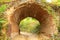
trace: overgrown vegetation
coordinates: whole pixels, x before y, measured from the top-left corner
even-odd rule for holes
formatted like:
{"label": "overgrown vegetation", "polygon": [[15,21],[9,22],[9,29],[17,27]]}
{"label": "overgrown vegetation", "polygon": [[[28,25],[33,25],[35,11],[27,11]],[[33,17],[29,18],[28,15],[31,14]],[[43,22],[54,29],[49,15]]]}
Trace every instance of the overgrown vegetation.
{"label": "overgrown vegetation", "polygon": [[0,6],[0,40],[7,40],[6,31],[7,27],[6,23],[7,25],[7,21],[4,15],[4,11],[6,10],[7,6],[8,5],[4,4]]}
{"label": "overgrown vegetation", "polygon": [[40,28],[40,24],[38,20],[34,18],[30,17],[28,17],[24,19],[20,22],[20,30],[24,32],[36,33],[39,33]]}

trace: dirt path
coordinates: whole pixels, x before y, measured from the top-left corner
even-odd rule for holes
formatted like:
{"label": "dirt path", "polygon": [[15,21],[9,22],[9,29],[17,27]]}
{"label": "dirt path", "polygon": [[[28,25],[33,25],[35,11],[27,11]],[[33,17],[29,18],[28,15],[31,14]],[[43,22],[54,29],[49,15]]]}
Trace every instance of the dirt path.
{"label": "dirt path", "polygon": [[49,38],[43,35],[44,34],[38,35],[37,35],[29,33],[25,33],[21,32],[23,34],[15,36],[12,40],[49,40]]}

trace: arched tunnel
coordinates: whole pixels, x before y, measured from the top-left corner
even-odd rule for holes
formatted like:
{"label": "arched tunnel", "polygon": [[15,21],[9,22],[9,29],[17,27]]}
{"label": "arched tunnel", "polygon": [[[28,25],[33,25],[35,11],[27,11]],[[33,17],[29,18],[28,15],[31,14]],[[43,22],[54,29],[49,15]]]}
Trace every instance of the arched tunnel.
{"label": "arched tunnel", "polygon": [[56,23],[54,23],[54,20],[52,19],[54,19],[52,15],[50,14],[45,10],[44,11],[44,7],[43,9],[42,6],[38,3],[32,2],[34,3],[25,3],[21,4],[17,7],[16,8],[12,7],[8,10],[10,11],[6,13],[11,13],[6,17],[8,17],[8,21],[10,25],[8,32],[8,34],[10,34],[14,33],[12,34],[17,33],[19,34],[19,24],[21,20],[27,17],[32,17],[37,19],[41,24],[41,29],[39,31],[42,33],[48,34],[52,34],[53,32],[53,34],[58,32],[57,31]]}

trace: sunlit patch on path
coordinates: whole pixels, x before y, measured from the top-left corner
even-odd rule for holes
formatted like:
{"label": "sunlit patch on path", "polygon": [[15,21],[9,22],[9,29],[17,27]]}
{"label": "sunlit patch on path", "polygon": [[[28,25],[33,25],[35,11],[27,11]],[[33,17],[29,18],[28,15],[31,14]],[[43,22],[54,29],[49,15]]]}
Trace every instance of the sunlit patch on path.
{"label": "sunlit patch on path", "polygon": [[23,32],[19,32],[22,34],[20,35],[15,36],[12,40],[48,40],[50,39],[42,34],[38,35],[30,33]]}

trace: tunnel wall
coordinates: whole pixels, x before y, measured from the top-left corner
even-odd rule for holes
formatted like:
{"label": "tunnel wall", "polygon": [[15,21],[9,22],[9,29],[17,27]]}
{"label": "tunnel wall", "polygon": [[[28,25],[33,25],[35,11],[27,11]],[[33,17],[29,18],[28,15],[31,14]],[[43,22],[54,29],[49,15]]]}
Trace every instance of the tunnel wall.
{"label": "tunnel wall", "polygon": [[8,21],[11,26],[10,34],[11,33],[15,33],[19,34],[19,24],[21,20],[27,17],[31,17],[35,18],[41,23],[41,27],[40,32],[44,34],[52,34],[53,32],[53,34],[57,33],[57,29],[56,24],[53,19],[54,19],[52,15],[50,14],[48,14],[48,12],[42,8],[43,7],[39,4],[34,2],[35,3],[25,3],[21,4],[17,7],[16,8],[12,7],[11,7],[7,13],[8,13],[10,14],[6,17],[8,17]]}

